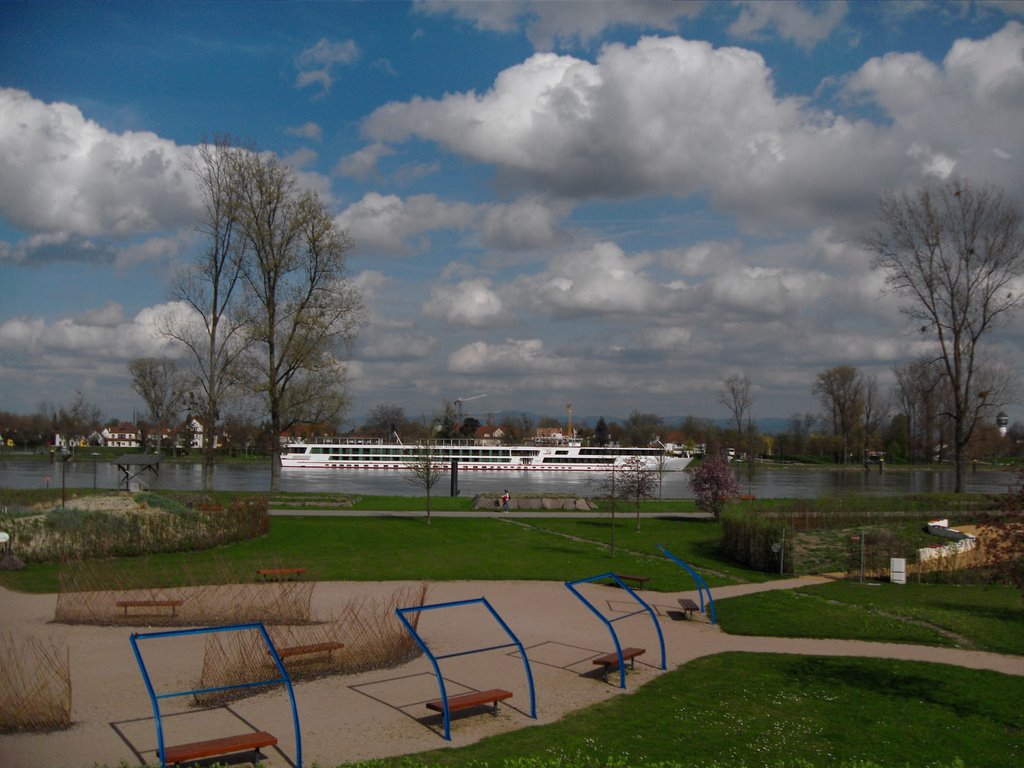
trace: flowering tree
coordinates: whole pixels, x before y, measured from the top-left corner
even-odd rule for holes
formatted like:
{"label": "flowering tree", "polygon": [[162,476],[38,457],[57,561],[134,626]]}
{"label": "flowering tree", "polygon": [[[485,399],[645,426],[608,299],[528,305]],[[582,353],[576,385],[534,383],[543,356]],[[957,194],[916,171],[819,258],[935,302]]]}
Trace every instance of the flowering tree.
{"label": "flowering tree", "polygon": [[712,514],[716,520],[720,519],[723,508],[728,498],[739,495],[740,489],[739,484],[728,461],[722,455],[704,459],[694,471],[690,479],[690,486],[695,496],[697,507],[702,511]]}

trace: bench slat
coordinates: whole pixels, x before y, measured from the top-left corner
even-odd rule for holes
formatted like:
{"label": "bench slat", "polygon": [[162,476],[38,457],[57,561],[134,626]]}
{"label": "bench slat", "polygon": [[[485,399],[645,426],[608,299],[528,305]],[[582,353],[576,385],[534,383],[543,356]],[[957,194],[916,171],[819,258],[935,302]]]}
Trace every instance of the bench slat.
{"label": "bench slat", "polygon": [[171,615],[176,615],[176,608],[184,604],[184,600],[176,600],[170,599],[168,600],[122,600],[115,603],[116,607],[123,608],[126,616],[129,608],[150,608],[171,607]]}
{"label": "bench slat", "polygon": [[165,748],[165,763],[174,764],[214,756],[246,751],[276,745],[278,740],[272,734],[262,731],[184,744]]}
{"label": "bench slat", "polygon": [[697,603],[691,599],[687,598],[682,598],[677,600],[689,619],[693,612],[699,612],[700,609]]}
{"label": "bench slat", "polygon": [[[448,697],[449,711],[456,711],[493,703],[496,710],[498,701],[510,698],[513,694],[507,690],[497,689],[492,689],[484,691],[474,692]],[[425,703],[427,708],[440,712],[444,711],[443,701],[439,699]]]}
{"label": "bench slat", "polygon": [[[613,652],[594,658],[591,662],[596,665],[603,665],[607,670],[618,668],[618,655]],[[624,661],[628,660],[632,662],[638,656],[645,653],[645,649],[632,647],[622,648],[622,657]]]}

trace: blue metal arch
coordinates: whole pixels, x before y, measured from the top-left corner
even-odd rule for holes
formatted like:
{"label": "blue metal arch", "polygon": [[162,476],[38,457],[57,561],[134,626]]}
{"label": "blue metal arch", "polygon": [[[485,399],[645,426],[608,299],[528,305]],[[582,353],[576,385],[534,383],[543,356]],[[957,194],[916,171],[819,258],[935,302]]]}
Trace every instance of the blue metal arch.
{"label": "blue metal arch", "polygon": [[709,608],[708,613],[711,625],[716,623],[716,616],[714,602],[709,588],[704,578],[697,572],[673,554],[666,548],[662,545],[658,545],[661,552],[687,571],[693,578],[697,587],[700,604],[700,611],[703,613],[705,609],[704,594],[706,591]]}
{"label": "blue metal arch", "polygon": [[[296,768],[302,768],[302,749],[300,725],[295,697],[291,679],[263,623],[246,624],[131,634],[130,639],[132,649],[150,699],[154,715],[160,763],[162,768],[166,768],[162,718],[159,704],[160,700],[170,698],[279,684],[283,684],[286,688],[290,703],[296,747]],[[225,632],[233,631],[256,631],[263,641],[281,677],[264,680],[221,686],[160,693],[156,692],[138,645],[139,641],[143,640]]]}
{"label": "blue metal arch", "polygon": [[[507,624],[484,597],[472,599],[409,607],[396,609],[396,614],[430,662],[437,680],[443,707],[443,716],[444,738],[450,740],[450,727],[451,717],[445,683],[438,662],[443,659],[510,647],[516,647],[522,659],[528,684],[530,701],[530,718],[536,719],[536,699],[533,677],[527,654],[522,644]],[[465,606],[475,604],[483,605],[510,639],[511,643],[463,651],[436,656],[410,621],[406,618],[406,614]]]}
{"label": "blue metal arch", "polygon": [[[621,645],[616,632],[613,626],[613,622],[646,612],[650,617],[654,625],[659,640],[661,661],[659,666],[663,670],[667,669],[665,644],[662,632],[653,609],[614,573],[610,572],[572,581],[565,582],[565,586],[590,610],[603,622],[610,632],[616,650],[620,675],[620,688],[626,688],[626,674]],[[576,585],[606,579],[612,579],[623,589],[642,607],[638,610],[612,619],[606,617],[581,593],[576,589]]]}

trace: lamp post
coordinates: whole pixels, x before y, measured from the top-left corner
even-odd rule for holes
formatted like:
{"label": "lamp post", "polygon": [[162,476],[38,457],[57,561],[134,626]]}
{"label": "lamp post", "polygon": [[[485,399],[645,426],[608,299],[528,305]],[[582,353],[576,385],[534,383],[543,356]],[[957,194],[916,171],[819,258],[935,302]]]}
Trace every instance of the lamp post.
{"label": "lamp post", "polygon": [[93,459],[93,490],[97,490],[97,461],[99,454],[98,452],[92,452],[91,455]]}

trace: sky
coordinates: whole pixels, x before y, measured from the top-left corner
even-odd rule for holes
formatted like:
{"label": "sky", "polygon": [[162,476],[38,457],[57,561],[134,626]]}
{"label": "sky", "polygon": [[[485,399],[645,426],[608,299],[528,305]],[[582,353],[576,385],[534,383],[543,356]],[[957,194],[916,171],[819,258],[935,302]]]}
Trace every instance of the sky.
{"label": "sky", "polygon": [[[0,412],[33,413],[41,403],[69,404],[79,393],[109,418],[129,418],[145,406],[132,389],[126,364],[136,357],[177,354],[154,329],[174,307],[170,283],[201,249],[199,194],[189,164],[198,143],[225,132],[283,158],[355,241],[346,265],[369,310],[349,361],[350,427],[378,404],[400,405],[410,417],[430,416],[457,398],[479,419],[507,410],[553,415],[623,417],[633,412],[725,418],[718,396],[727,376],[746,375],[752,385],[754,419],[819,412],[812,388],[818,373],[838,365],[854,365],[889,388],[893,369],[922,355],[923,343],[861,245],[875,218],[879,194],[957,175],[1024,199],[1024,2],[689,2],[685,0],[430,2],[0,2]],[[1018,315],[991,337],[998,357],[1020,371],[1024,318]],[[1005,409],[1015,421],[1024,408],[1014,402]]]}

